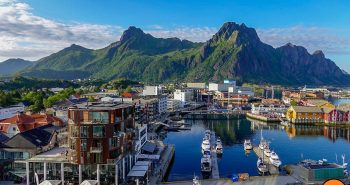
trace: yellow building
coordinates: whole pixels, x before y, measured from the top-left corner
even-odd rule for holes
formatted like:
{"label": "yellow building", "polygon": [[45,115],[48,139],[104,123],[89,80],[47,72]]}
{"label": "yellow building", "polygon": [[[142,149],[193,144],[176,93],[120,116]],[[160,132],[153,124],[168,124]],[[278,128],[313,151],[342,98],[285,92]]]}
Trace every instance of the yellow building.
{"label": "yellow building", "polygon": [[324,122],[323,117],[323,113],[321,108],[320,107],[310,106],[290,106],[287,110],[286,116],[289,122],[296,123],[322,123]]}

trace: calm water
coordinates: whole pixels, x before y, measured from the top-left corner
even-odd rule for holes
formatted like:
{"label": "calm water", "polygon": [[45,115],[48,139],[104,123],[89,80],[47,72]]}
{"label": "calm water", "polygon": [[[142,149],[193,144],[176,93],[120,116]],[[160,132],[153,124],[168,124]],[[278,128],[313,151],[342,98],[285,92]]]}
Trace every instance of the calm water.
{"label": "calm water", "polygon": [[169,174],[168,181],[183,180],[191,180],[194,174],[200,175],[201,143],[204,135],[204,131],[208,128],[215,131],[217,135],[219,135],[223,141],[224,147],[224,152],[222,158],[218,161],[220,176],[227,177],[235,173],[247,172],[251,175],[258,175],[256,167],[257,157],[253,151],[249,154],[245,154],[243,147],[244,139],[251,139],[253,143],[258,144],[260,139],[260,130],[263,130],[263,137],[270,141],[270,148],[277,152],[284,164],[296,163],[303,159],[314,159],[316,160],[324,158],[331,162],[336,162],[336,154],[338,157],[338,162],[341,163],[341,154],[345,154],[348,163],[350,160],[350,129],[337,129],[325,127],[314,127],[297,126],[293,128],[284,128],[278,125],[269,124],[241,119],[242,120],[200,121],[191,122],[193,125],[191,130],[178,132],[169,132],[164,142],[174,144],[176,148],[175,159]]}

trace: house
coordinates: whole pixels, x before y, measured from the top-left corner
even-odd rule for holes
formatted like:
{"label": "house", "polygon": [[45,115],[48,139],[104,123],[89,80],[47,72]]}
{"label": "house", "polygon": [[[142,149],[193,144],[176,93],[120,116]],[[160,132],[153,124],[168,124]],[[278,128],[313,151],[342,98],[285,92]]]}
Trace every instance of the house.
{"label": "house", "polygon": [[322,108],[314,106],[290,106],[287,110],[286,116],[287,120],[293,123],[323,123],[324,121],[324,115],[322,109]]}
{"label": "house", "polygon": [[0,180],[15,180],[19,178],[25,169],[25,161],[30,158],[40,153],[45,152],[50,150],[56,146],[58,146],[58,142],[57,138],[58,132],[56,131],[62,129],[62,127],[58,127],[50,124],[43,126],[39,127],[17,134],[11,138],[5,141],[0,147],[0,175]]}
{"label": "house", "polygon": [[10,118],[0,121],[0,132],[2,132],[6,134],[10,138],[19,133],[22,132],[38,127],[46,125],[51,124],[58,126],[63,126],[63,122],[59,118],[46,114],[39,114],[27,115],[23,113],[18,113],[18,114]]}

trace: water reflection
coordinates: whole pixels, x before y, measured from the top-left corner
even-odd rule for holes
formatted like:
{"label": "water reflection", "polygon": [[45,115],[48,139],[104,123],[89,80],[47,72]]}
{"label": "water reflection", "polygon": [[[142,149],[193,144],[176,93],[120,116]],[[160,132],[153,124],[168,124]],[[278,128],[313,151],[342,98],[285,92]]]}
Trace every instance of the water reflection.
{"label": "water reflection", "polygon": [[260,131],[262,128],[264,138],[271,142],[270,148],[276,151],[284,164],[296,163],[305,158],[316,159],[326,158],[332,162],[337,162],[337,157],[344,153],[347,157],[348,162],[350,158],[350,128],[337,128],[318,126],[303,126],[299,125],[290,127],[286,127],[276,124],[269,124],[253,120],[243,119],[239,120],[213,120],[207,121],[199,120],[193,121],[185,120],[192,123],[192,127],[190,131],[170,132],[164,142],[174,144],[176,148],[175,160],[168,177],[168,181],[181,180],[192,180],[194,172],[198,176],[200,172],[201,144],[204,132],[208,128],[214,131],[221,138],[224,148],[222,157],[218,160],[219,169],[221,177],[227,177],[235,173],[242,173],[246,172],[252,175],[258,175],[256,167],[257,158],[254,152],[248,154],[244,152],[243,145],[244,139],[251,139],[252,143],[258,144],[260,140]]}

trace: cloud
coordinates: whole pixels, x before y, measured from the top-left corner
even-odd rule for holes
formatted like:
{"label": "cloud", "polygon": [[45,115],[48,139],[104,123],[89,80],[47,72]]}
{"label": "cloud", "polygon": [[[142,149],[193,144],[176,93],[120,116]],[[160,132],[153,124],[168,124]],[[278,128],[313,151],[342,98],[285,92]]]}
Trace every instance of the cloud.
{"label": "cloud", "polygon": [[341,30],[324,28],[316,27],[307,27],[299,25],[296,26],[285,28],[257,29],[257,31],[259,36],[262,41],[275,47],[281,46],[287,43],[290,43],[303,46],[307,48],[309,52],[313,52],[317,50],[323,50],[327,54],[343,54],[350,55],[350,39],[349,30]]}
{"label": "cloud", "polygon": [[0,58],[16,57],[31,58],[36,59],[59,50],[74,43],[91,48],[98,48],[103,47],[118,39],[123,30],[121,27],[108,25],[88,24],[76,22],[64,23],[33,15],[30,10],[32,9],[28,4],[10,0],[0,0]]}
{"label": "cloud", "polygon": [[[119,26],[94,24],[75,22],[61,22],[34,15],[31,11],[30,5],[13,0],[0,0],[0,61],[9,58],[23,58],[31,60],[35,60],[60,50],[74,43],[85,47],[94,49],[104,47],[113,42],[118,40],[125,28]],[[305,47],[311,52],[318,50],[323,50],[326,54],[337,55],[350,55],[350,37],[349,30],[341,30],[313,27],[307,27],[300,25],[296,26],[283,28],[257,29],[257,32],[262,41],[275,47],[278,47],[290,42],[297,45],[301,45]],[[217,32],[218,28],[212,27],[199,27],[183,26],[165,27],[161,25],[154,24],[147,27],[145,32],[151,34],[156,37],[176,37],[196,42],[204,42],[209,39]]]}
{"label": "cloud", "polygon": [[157,37],[166,38],[173,37],[177,37],[181,39],[184,39],[196,42],[203,42],[209,39],[216,33],[218,29],[217,28],[205,27],[192,27],[180,26],[182,27],[178,27],[170,29],[165,29],[149,30],[145,30],[145,32],[149,33],[154,36]]}

